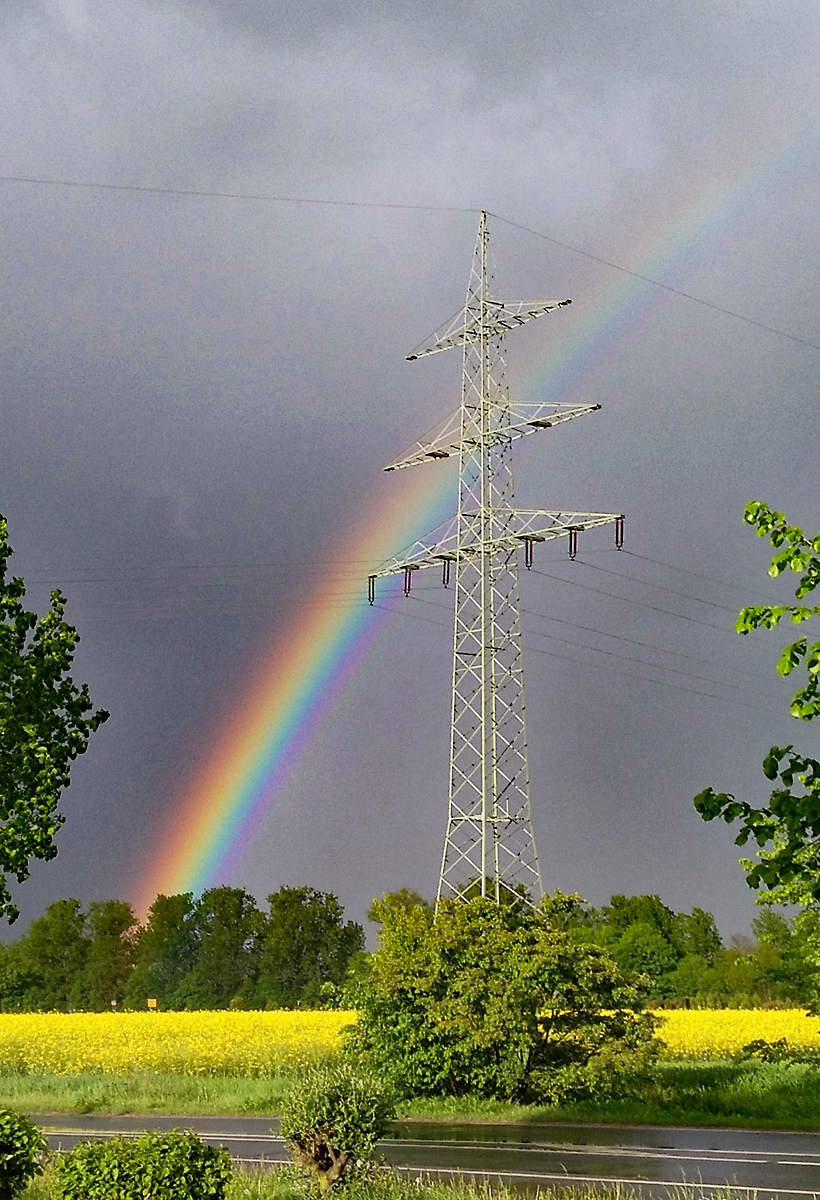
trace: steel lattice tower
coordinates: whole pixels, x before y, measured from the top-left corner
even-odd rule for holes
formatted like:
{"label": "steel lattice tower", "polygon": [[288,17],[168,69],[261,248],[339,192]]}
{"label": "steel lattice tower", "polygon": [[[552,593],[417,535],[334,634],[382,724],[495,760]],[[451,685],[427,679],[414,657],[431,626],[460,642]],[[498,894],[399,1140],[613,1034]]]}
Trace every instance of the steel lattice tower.
{"label": "steel lattice tower", "polygon": [[405,594],[409,594],[413,571],[439,564],[445,587],[455,575],[455,602],[449,808],[437,899],[447,895],[463,898],[477,889],[499,902],[505,891],[518,891],[535,904],[541,897],[542,887],[530,810],[518,568],[518,552],[522,548],[529,569],[534,544],[567,535],[570,555],[575,556],[578,531],[614,522],[616,546],[622,545],[623,518],[621,514],[515,509],[511,443],[519,438],[596,410],[601,406],[511,402],[505,378],[504,339],[507,331],[571,303],[567,300],[508,303],[492,297],[487,214],[481,213],[464,308],[407,357],[412,360],[457,347],[462,349],[462,388],[460,408],[384,470],[394,470],[459,455],[459,506],[455,517],[384,564],[369,578],[368,597],[374,603],[376,578],[403,572]]}

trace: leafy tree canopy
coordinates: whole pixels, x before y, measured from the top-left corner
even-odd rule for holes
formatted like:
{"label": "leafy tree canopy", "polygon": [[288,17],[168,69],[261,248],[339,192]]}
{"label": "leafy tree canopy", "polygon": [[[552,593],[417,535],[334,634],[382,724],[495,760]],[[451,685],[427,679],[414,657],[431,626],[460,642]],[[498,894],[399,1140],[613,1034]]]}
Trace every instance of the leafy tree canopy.
{"label": "leafy tree canopy", "polygon": [[434,905],[423,897],[418,892],[402,887],[373,900],[366,914],[368,920],[375,924],[382,925],[389,914],[399,909],[422,908],[431,921],[434,911]]}
{"label": "leafy tree canopy", "polygon": [[69,786],[70,763],[86,750],[90,735],[109,717],[107,711],[93,709],[86,685],[76,686],[69,673],[80,636],[64,619],[65,598],[59,590],[52,591],[50,609],[42,619],[24,608],[25,585],[20,577],[7,577],[8,562],[13,552],[8,540],[7,521],[0,515],[0,915],[13,922],[19,914],[9,891],[7,876],[12,874],[19,884],[29,877],[31,860],[50,860],[58,853],[53,838],[65,819],[57,810],[61,792]]}
{"label": "leafy tree canopy", "polygon": [[159,895],[149,909],[146,925],[139,932],[136,944],[136,964],[126,986],[124,999],[127,1006],[134,1008],[144,1008],[148,998],[154,998],[162,1009],[178,1007],[177,990],[185,977],[192,971],[196,961],[199,945],[195,921],[193,896],[190,892],[171,896]]}
{"label": "leafy tree canopy", "polygon": [[364,931],[357,922],[343,920],[343,909],[336,896],[308,887],[282,887],[279,891],[268,896],[269,914],[262,940],[258,987],[259,1001],[272,1007],[294,1007],[300,1004],[317,1004],[327,983],[336,987],[343,983],[352,958],[364,950]]}
{"label": "leafy tree canopy", "polygon": [[701,957],[708,965],[712,965],[722,946],[721,938],[713,915],[696,905],[690,914],[684,913],[675,913],[671,935],[671,941],[681,956],[694,955]]}
{"label": "leafy tree canopy", "polygon": [[[767,804],[756,806],[727,792],[717,793],[709,786],[695,797],[694,805],[705,821],[721,818],[728,824],[740,821],[736,845],[757,844],[757,860],[742,859],[750,888],[769,890],[771,900],[805,903],[820,902],[820,761],[797,752],[791,744],[784,747],[772,746],[762,764],[765,777],[775,784]],[[768,536],[776,552],[768,572],[774,578],[788,569],[800,576],[794,594],[799,602],[820,585],[820,534],[810,536],[759,501],[748,503],[744,518],[762,536]],[[791,714],[807,722],[820,715],[820,642],[812,643],[804,636],[784,648],[776,667],[784,677],[799,669],[806,672],[806,681],[795,693],[791,703]],[[793,605],[745,607],[740,613],[735,627],[742,635],[759,628],[774,629],[785,617],[798,626],[820,614],[820,606]]]}
{"label": "leafy tree canopy", "polygon": [[122,1005],[127,983],[133,970],[136,959],[137,919],[129,903],[114,899],[91,902],[86,920],[90,940],[81,980],[80,1006],[88,1010],[101,1011]]}
{"label": "leafy tree canopy", "polygon": [[557,1100],[604,1090],[610,1085],[616,1066],[633,1057],[651,1036],[653,1018],[640,1012],[643,997],[626,981],[604,948],[574,941],[559,925],[564,912],[578,903],[575,897],[546,898],[535,912],[526,913],[480,898],[469,901],[442,900],[432,926],[421,906],[399,907],[385,914],[380,948],[374,955],[357,1022],[349,1036],[349,1049],[369,1061],[411,1095],[474,1094],[514,1100]]}
{"label": "leafy tree canopy", "polygon": [[640,923],[655,929],[667,942],[671,938],[675,914],[664,904],[657,894],[633,896],[617,894],[611,897],[609,905],[602,906],[601,915],[605,922],[618,934],[622,934],[633,924]]}
{"label": "leafy tree canopy", "polygon": [[191,970],[179,985],[178,997],[182,1007],[223,1009],[233,1002],[244,1005],[255,984],[258,968],[261,938],[265,920],[251,895],[242,888],[223,886],[206,890],[195,903],[193,917],[198,947],[196,960]]}
{"label": "leafy tree canopy", "polygon": [[19,944],[18,957],[27,976],[26,1007],[64,1011],[69,1008],[79,1006],[81,982],[88,956],[89,939],[86,927],[86,919],[79,899],[71,898],[56,901],[49,905],[41,916],[32,921],[28,931]]}

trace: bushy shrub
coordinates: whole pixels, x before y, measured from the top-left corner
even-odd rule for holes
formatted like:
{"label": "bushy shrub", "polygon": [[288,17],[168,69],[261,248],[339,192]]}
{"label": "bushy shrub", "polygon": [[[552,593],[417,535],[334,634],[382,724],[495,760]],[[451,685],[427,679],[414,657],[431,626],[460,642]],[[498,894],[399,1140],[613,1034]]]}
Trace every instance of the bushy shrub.
{"label": "bushy shrub", "polygon": [[205,1145],[194,1133],[174,1130],[167,1133],[147,1133],[136,1138],[117,1137],[105,1142],[83,1142],[57,1162],[56,1171],[63,1200],[157,1200],[224,1200],[226,1188],[232,1176],[230,1154],[225,1150]]}
{"label": "bushy shrub", "polygon": [[344,1061],[312,1069],[295,1085],[285,1102],[280,1128],[281,1135],[288,1141],[294,1160],[313,1172],[322,1195],[332,1186],[350,1177],[356,1167],[371,1158],[377,1140],[386,1133],[395,1110],[392,1089],[378,1076],[355,1068],[349,1063]]}
{"label": "bushy shrub", "polygon": [[45,1139],[39,1129],[25,1116],[9,1109],[0,1109],[0,1200],[11,1200],[23,1190],[31,1178],[42,1171],[39,1159],[46,1147]]}
{"label": "bushy shrub", "polygon": [[442,900],[432,925],[421,909],[408,909],[386,914],[380,949],[376,952],[358,1019],[347,1040],[350,1051],[382,1073],[392,1072],[407,1096],[472,1095],[515,1101],[557,1103],[611,1093],[619,1075],[640,1065],[652,1037],[654,1017],[642,1011],[642,994],[626,980],[609,954],[599,946],[576,942],[562,927],[576,897],[546,898],[537,911],[528,913],[479,898],[467,902]]}

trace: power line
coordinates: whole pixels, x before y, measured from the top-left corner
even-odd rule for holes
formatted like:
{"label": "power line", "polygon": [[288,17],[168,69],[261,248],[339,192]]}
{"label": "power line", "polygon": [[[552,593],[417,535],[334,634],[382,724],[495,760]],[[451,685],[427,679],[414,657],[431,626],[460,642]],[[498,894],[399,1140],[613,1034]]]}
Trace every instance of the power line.
{"label": "power line", "polygon": [[[601,670],[630,678],[712,699],[719,702],[737,705],[777,715],[782,715],[778,711],[755,704],[717,695],[684,685],[626,671],[621,668],[598,663],[591,663],[581,659],[551,651],[535,646],[530,646],[528,650],[594,670]],[[410,612],[402,606],[390,609],[377,603],[374,607],[436,625],[443,629],[449,628],[450,624]],[[674,670],[663,666],[645,663],[658,670]],[[735,685],[722,683],[718,685],[732,689]],[[587,647],[595,652],[596,647]],[[635,662],[643,662],[635,658]]]}
{"label": "power line", "polygon": [[578,558],[576,562],[590,569],[601,571],[640,585],[657,589],[677,596],[695,601],[727,612],[736,613],[736,608],[720,603],[707,600],[701,597],[646,580],[638,579],[622,572],[617,572],[610,568],[603,567]]}
{"label": "power line", "polygon": [[[174,583],[173,579],[163,577],[166,572],[192,572],[224,570],[245,570],[294,569],[329,572],[331,579],[349,576],[358,580],[363,574],[359,568],[378,564],[382,560],[376,559],[361,560],[346,558],[342,561],[318,559],[304,560],[255,560],[235,562],[168,563],[139,568],[124,568],[129,574],[108,574],[95,577],[68,578],[70,572],[89,572],[106,569],[93,565],[39,568],[21,568],[27,583],[33,585],[121,582],[139,582]],[[733,590],[747,596],[751,589],[623,547],[620,553],[625,557],[634,558]],[[618,552],[613,548],[586,550],[587,555],[611,555]],[[566,554],[546,554],[540,560],[551,562],[566,561]],[[661,586],[650,581],[624,575],[623,577],[655,587]],[[43,573],[56,576],[59,572],[59,578],[36,578]],[[686,593],[679,594],[698,600],[703,598]],[[579,559],[589,566],[595,565]]]}
{"label": "power line", "polygon": [[[525,627],[525,632],[531,635],[557,641],[567,645],[585,649],[603,655],[649,666],[655,669],[669,672],[705,682],[709,682],[728,688],[737,689],[739,684],[724,681],[711,676],[707,676],[673,667],[665,664],[656,663],[631,655],[590,645],[586,643],[574,641],[541,631]],[[769,698],[758,692],[756,694],[764,698]]]}
{"label": "power line", "polygon": [[[726,688],[738,689],[739,684],[683,670],[666,664],[653,662],[633,655],[625,654],[592,645],[587,642],[579,642],[525,626],[525,632],[530,635],[556,641],[610,657],[618,658],[648,666],[657,670],[666,671],[706,682],[711,682]],[[622,640],[663,653],[674,655],[680,652],[661,647],[657,647],[628,638]],[[724,664],[681,654],[682,656],[711,667],[718,666],[729,671],[737,669]],[[545,619],[554,619],[545,614],[537,613],[522,608],[522,613]],[[427,604],[445,611],[444,606],[432,601],[416,598],[417,602]],[[571,622],[561,622],[582,630],[587,630],[586,626],[578,626]],[[620,636],[592,630],[604,636]],[[757,674],[756,678],[768,678]],[[766,698],[762,693],[758,693],[761,697]],[[743,672],[747,674],[755,674],[751,672]]]}
{"label": "power line", "polygon": [[334,567],[347,567],[350,563],[365,567],[375,565],[379,560],[373,559],[361,560],[345,559],[343,563],[321,560],[266,560],[234,563],[230,562],[162,565],[144,569],[142,574],[117,574],[103,575],[91,578],[67,578],[69,572],[95,571],[103,568],[89,567],[65,567],[58,578],[33,578],[41,572],[55,576],[61,568],[32,568],[23,570],[27,582],[32,585],[123,582],[143,582],[174,583],[179,581],[162,577],[164,572],[191,572],[215,570],[236,570],[303,569],[332,571],[332,578],[347,574],[360,580],[362,573],[360,569],[333,571]]}
{"label": "power line", "polygon": [[[166,188],[141,185],[119,184],[5,174],[0,176],[0,183],[14,183],[74,189],[199,198],[250,201],[285,204],[381,210],[477,214],[481,209],[467,206],[430,205],[280,195],[263,193],[223,192],[204,189]],[[658,280],[626,267],[567,242],[492,212],[493,218],[507,225],[674,295],[798,344],[820,351],[820,345]]]}
{"label": "power line", "polygon": [[331,199],[258,193],[226,192],[198,189],[169,188],[141,185],[118,184],[13,175],[0,175],[0,182],[29,184],[85,190],[101,190],[118,192],[186,197],[255,201],[271,203],[411,211],[446,212],[465,214],[477,214],[480,209],[467,207]]}
{"label": "power line", "polygon": [[[714,660],[708,660],[685,652],[646,642],[620,634],[587,626],[550,614],[537,612],[533,610],[522,608],[522,612],[538,618],[557,622],[582,631],[591,632],[595,634],[643,647],[658,652],[680,657],[709,666],[715,665]],[[759,679],[767,679],[770,677],[746,669],[725,664],[719,664],[727,670],[747,675]]]}
{"label": "power line", "polygon": [[710,698],[721,703],[732,704],[754,709],[776,715],[783,716],[778,710],[770,709],[759,705],[712,694],[680,684],[676,684],[668,681],[655,679],[603,664],[594,664],[569,656],[560,654],[537,647],[530,646],[529,651],[538,653],[586,667],[593,670],[602,670],[647,682],[657,685]]}
{"label": "power line", "polygon": [[619,265],[611,261],[528,227],[512,221],[496,213],[491,213],[497,220],[598,263],[710,309],[729,316],[755,327],[813,349],[820,350],[820,345],[729,309],[678,288]]}
{"label": "power line", "polygon": [[746,595],[751,590],[724,580],[683,567],[678,564],[674,564],[632,551],[624,547],[621,552],[626,555],[652,563],[685,574],[711,582],[723,587],[735,590]]}
{"label": "power line", "polygon": [[696,624],[727,633],[735,633],[733,629],[669,610],[632,597],[626,597],[571,579],[532,567],[532,573],[544,577],[587,590],[597,594],[617,599],[625,603],[638,606]]}

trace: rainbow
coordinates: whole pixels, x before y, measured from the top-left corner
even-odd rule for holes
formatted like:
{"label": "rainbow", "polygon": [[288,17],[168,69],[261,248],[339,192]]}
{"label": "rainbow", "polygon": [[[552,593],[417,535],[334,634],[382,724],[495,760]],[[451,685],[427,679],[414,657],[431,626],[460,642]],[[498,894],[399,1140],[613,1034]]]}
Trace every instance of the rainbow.
{"label": "rainbow", "polygon": [[[384,622],[386,612],[366,604],[328,609],[318,596],[300,608],[294,623],[265,651],[240,703],[228,714],[211,750],[183,785],[173,807],[173,818],[136,890],[135,907],[143,916],[157,894],[198,893],[215,883],[242,850],[262,814],[275,802],[278,788],[331,702]],[[530,362],[522,393],[553,400],[573,400],[580,383],[610,359],[665,293],[645,280],[619,273],[584,313],[570,337],[556,336],[557,348]],[[680,203],[678,214],[665,220],[630,256],[634,272],[677,284],[721,234],[729,221],[752,204],[770,176],[788,161],[763,153],[752,168],[728,180],[714,180]],[[453,512],[456,488],[450,471],[434,470],[410,470],[391,477],[385,505],[348,535],[349,560],[381,562]]]}
{"label": "rainbow", "polygon": [[[380,580],[379,603],[374,609],[367,604],[366,567],[361,567],[360,602],[329,607],[320,594],[297,606],[300,617],[261,654],[254,676],[246,685],[240,704],[227,716],[212,750],[183,784],[170,823],[163,831],[161,849],[137,887],[133,907],[143,918],[157,894],[200,893],[228,871],[230,862],[237,857],[326,710],[385,621],[399,581]],[[385,502],[376,508],[378,515],[362,528],[359,524],[343,541],[338,565],[347,571],[347,562],[379,562],[439,523],[451,512],[454,482],[452,472],[446,470],[431,493],[429,473],[408,470],[390,478]],[[322,593],[334,579],[331,565],[323,578]]]}

